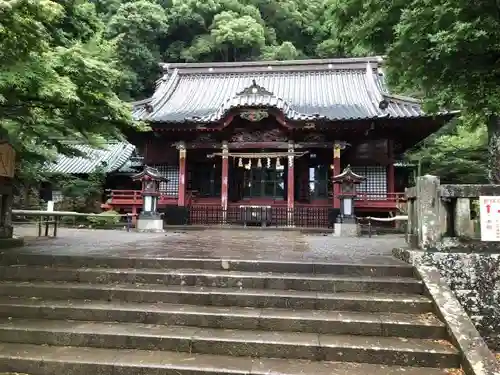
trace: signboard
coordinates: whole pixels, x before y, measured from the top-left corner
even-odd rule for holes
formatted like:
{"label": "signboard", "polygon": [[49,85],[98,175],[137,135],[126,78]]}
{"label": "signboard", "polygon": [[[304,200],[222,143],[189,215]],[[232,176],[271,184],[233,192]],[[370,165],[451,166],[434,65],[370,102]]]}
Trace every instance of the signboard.
{"label": "signboard", "polygon": [[15,162],[15,152],[11,145],[5,142],[0,144],[0,176],[5,177],[14,178]]}
{"label": "signboard", "polygon": [[500,196],[479,196],[480,204],[480,213],[481,235],[481,241],[500,241]]}

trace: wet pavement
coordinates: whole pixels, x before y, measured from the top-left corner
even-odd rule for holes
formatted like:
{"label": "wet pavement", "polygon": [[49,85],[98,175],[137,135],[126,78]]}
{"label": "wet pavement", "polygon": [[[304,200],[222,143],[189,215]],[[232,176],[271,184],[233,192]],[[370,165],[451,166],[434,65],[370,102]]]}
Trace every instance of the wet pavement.
{"label": "wet pavement", "polygon": [[394,247],[405,247],[404,236],[386,235],[369,238],[340,238],[325,234],[307,234],[296,231],[233,229],[181,230],[162,233],[141,233],[116,230],[97,230],[61,228],[57,238],[36,237],[36,228],[24,226],[15,228],[15,235],[24,237],[27,245],[15,251],[60,255],[83,255],[158,258],[158,257],[191,258],[214,258],[284,260],[325,261],[339,263],[396,264],[403,263],[392,257],[391,252]]}

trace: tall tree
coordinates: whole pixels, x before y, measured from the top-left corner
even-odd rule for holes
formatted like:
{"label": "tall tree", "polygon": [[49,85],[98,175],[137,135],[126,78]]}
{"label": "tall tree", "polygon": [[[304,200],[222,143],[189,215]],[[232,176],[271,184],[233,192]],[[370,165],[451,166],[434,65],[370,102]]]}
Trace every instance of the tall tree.
{"label": "tall tree", "polygon": [[373,52],[386,55],[390,82],[400,88],[420,92],[425,100],[427,110],[434,111],[442,108],[461,109],[463,117],[470,123],[476,126],[486,124],[489,148],[489,181],[500,184],[500,7],[497,1],[437,0],[330,0],[329,4],[334,20],[340,31],[340,37],[352,48],[362,46]]}
{"label": "tall tree", "polygon": [[116,47],[122,69],[129,71],[128,78],[128,85],[122,90],[126,97],[143,98],[151,95],[152,84],[159,74],[158,64],[161,60],[161,42],[167,34],[168,30],[167,16],[165,10],[153,1],[142,0],[124,3],[117,9],[110,7],[116,11],[108,22],[105,35]]}
{"label": "tall tree", "polygon": [[99,39],[97,33],[102,26],[97,17],[93,5],[83,0],[52,1],[48,0],[0,0],[0,129],[9,139],[25,160],[31,157],[44,159],[52,148],[65,152],[73,152],[66,140],[90,141],[95,134],[101,134],[109,138],[121,137],[121,131],[129,128],[132,124],[128,106],[119,99],[115,91],[122,78],[122,73],[117,69],[112,47]]}
{"label": "tall tree", "polygon": [[418,147],[407,155],[408,159],[415,164],[420,164],[422,173],[429,173],[439,176],[444,183],[486,183],[488,180],[487,157],[487,136],[485,127],[477,128],[471,131],[469,126],[455,122],[452,122],[444,127],[441,131],[429,137]]}

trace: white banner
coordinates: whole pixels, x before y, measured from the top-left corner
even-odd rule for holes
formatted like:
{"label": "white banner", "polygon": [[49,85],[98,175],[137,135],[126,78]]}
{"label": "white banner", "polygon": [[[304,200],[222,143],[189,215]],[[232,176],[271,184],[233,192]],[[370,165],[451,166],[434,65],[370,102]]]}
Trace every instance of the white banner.
{"label": "white banner", "polygon": [[500,241],[500,196],[479,196],[480,204],[480,213],[481,241]]}

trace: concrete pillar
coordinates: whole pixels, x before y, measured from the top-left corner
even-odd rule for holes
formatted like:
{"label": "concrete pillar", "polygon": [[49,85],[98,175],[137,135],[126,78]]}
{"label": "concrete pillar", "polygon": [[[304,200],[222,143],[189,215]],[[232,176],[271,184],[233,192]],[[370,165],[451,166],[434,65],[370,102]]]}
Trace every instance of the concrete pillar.
{"label": "concrete pillar", "polygon": [[439,192],[440,181],[439,177],[428,175],[417,178],[416,189],[416,197],[417,231],[418,247],[422,249],[435,248],[441,240],[443,234],[442,223],[442,216],[444,208],[441,202],[441,198]]}
{"label": "concrete pillar", "polygon": [[177,146],[179,153],[179,175],[178,198],[178,206],[185,206],[186,188],[186,148],[184,142],[180,142]]}
{"label": "concrete pillar", "polygon": [[464,237],[471,238],[474,234],[474,230],[470,212],[470,198],[457,198],[455,207],[454,212],[454,232],[457,237]]}
{"label": "concrete pillar", "polygon": [[288,148],[288,162],[287,185],[287,200],[288,222],[289,227],[294,225],[294,200],[295,196],[294,191],[294,186],[295,182],[294,175],[294,157],[293,153],[294,151],[294,146],[293,141],[289,141]]}
{"label": "concrete pillar", "polygon": [[223,219],[223,224],[226,224],[227,220],[228,196],[228,178],[229,166],[228,161],[229,156],[228,143],[224,140],[222,147],[222,171],[221,194],[221,203]]}

